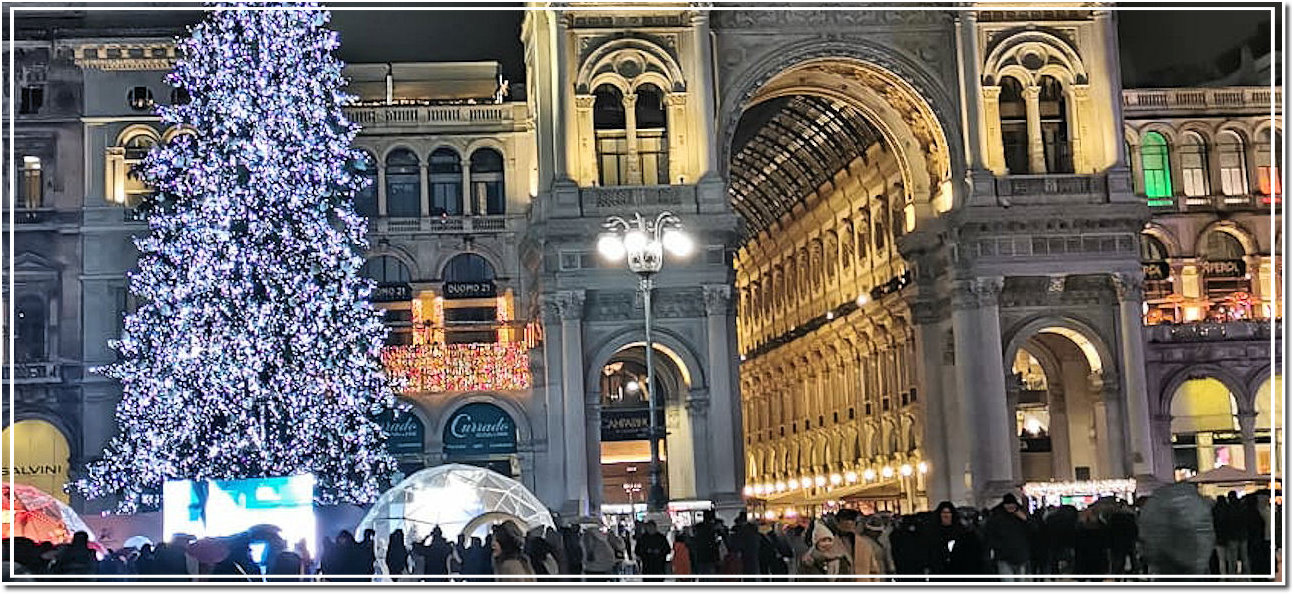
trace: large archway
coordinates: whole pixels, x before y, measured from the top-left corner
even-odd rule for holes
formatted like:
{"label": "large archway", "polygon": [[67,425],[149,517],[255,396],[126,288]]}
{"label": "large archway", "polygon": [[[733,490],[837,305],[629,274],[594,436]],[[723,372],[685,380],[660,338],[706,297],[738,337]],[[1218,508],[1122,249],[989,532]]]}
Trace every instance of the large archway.
{"label": "large archway", "polygon": [[[920,91],[888,67],[852,56],[858,50],[842,48],[837,57],[803,54],[775,69],[750,74],[737,100],[741,111],[728,117],[723,134],[729,200],[746,225],[737,258],[738,336],[742,398],[750,414],[744,415],[745,444],[749,451],[793,451],[786,463],[762,465],[746,476],[748,490],[773,491],[781,500],[807,514],[829,501],[865,508],[914,510],[924,506],[925,481],[910,478],[931,468],[917,439],[897,439],[899,426],[912,435],[924,435],[918,389],[911,314],[898,292],[911,281],[908,264],[899,252],[897,239],[952,206],[950,149],[938,116]],[[827,447],[847,436],[863,435],[868,427],[889,427],[875,449]],[[800,484],[800,491],[782,493],[777,484]]]}

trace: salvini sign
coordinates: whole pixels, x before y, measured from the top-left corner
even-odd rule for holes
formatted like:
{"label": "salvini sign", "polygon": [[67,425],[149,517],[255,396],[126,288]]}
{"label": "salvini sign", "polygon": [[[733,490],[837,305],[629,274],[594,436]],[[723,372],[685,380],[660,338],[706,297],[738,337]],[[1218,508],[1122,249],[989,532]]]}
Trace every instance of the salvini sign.
{"label": "salvini sign", "polygon": [[517,452],[517,430],[515,422],[509,414],[497,406],[487,403],[471,403],[460,408],[452,414],[444,429],[443,442],[445,454],[456,456],[502,454],[512,454]]}

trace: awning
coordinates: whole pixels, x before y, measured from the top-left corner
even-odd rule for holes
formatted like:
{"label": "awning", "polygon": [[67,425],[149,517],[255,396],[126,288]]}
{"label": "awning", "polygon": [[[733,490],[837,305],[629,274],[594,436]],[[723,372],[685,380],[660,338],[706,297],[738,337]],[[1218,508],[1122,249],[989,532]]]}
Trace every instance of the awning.
{"label": "awning", "polygon": [[764,502],[791,505],[811,505],[833,500],[855,500],[882,499],[900,497],[902,493],[898,481],[876,483],[863,483],[840,486],[829,489],[819,489],[817,493],[809,495],[805,490],[797,489],[775,494],[765,494],[759,497]]}
{"label": "awning", "polygon": [[1247,471],[1225,465],[1199,474],[1187,480],[1187,482],[1199,484],[1235,484],[1266,483],[1270,482],[1270,475],[1253,475]]}

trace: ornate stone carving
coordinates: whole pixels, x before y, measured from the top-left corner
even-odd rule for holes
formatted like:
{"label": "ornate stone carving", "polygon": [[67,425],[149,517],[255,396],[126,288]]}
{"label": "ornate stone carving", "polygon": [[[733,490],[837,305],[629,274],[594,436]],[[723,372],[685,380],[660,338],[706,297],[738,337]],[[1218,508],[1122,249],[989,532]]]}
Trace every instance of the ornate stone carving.
{"label": "ornate stone carving", "polygon": [[555,297],[555,301],[560,315],[563,320],[579,320],[583,318],[586,293],[582,290],[568,290],[558,292]]}
{"label": "ornate stone carving", "polygon": [[654,315],[660,318],[685,318],[700,317],[705,314],[704,305],[696,294],[695,289],[657,289],[653,294]]}
{"label": "ornate stone carving", "polygon": [[710,400],[707,398],[691,398],[686,400],[685,404],[688,414],[693,417],[702,417],[707,413],[710,406]]}
{"label": "ornate stone carving", "polygon": [[999,277],[983,277],[974,279],[955,281],[952,299],[952,307],[956,310],[963,310],[998,305],[1003,286],[1003,279]]}
{"label": "ornate stone carving", "polygon": [[634,316],[634,310],[642,304],[637,299],[638,291],[599,291],[595,292],[587,308],[586,320],[595,321],[603,321],[624,320]]}
{"label": "ornate stone carving", "polygon": [[939,25],[953,20],[952,12],[920,10],[871,9],[865,5],[859,6],[859,10],[802,10],[794,3],[761,4],[761,7],[779,7],[798,8],[793,10],[719,11],[712,13],[711,18],[714,27],[719,29],[756,28],[774,28],[782,30],[800,28],[819,29],[823,27],[853,28],[862,26],[911,25]]}
{"label": "ornate stone carving", "polygon": [[921,326],[937,323],[947,318],[949,311],[949,300],[918,300],[911,303],[911,310],[913,321],[916,325]]}
{"label": "ornate stone carving", "polygon": [[1131,301],[1140,303],[1143,299],[1143,275],[1139,272],[1132,273],[1120,273],[1112,274],[1110,278],[1119,301],[1124,302]]}
{"label": "ornate stone carving", "polygon": [[726,285],[705,285],[703,288],[703,296],[705,307],[706,315],[725,315],[733,312],[732,295],[732,290],[730,286]]}

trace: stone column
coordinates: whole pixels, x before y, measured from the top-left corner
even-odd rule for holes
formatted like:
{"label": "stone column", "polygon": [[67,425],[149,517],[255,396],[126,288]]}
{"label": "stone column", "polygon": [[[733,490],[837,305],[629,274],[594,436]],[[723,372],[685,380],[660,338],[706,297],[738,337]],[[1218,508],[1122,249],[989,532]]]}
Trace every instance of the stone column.
{"label": "stone column", "polygon": [[1125,417],[1121,400],[1120,387],[1117,374],[1107,370],[1102,376],[1101,396],[1104,403],[1107,438],[1107,467],[1110,478],[1128,478],[1128,469],[1126,452],[1127,436]]}
{"label": "stone column", "polygon": [[461,157],[460,169],[461,173],[461,191],[462,213],[465,215],[484,214],[484,210],[482,213],[476,213],[475,197],[471,183],[471,164],[469,155],[464,154]]}
{"label": "stone column", "polygon": [[[709,455],[711,443],[708,421],[711,400],[706,398],[704,390],[694,389],[685,403],[687,415],[690,423],[691,437],[690,460],[684,461],[681,455],[676,456],[676,463],[690,465],[692,469],[693,496],[703,498],[714,491],[714,482],[711,477]],[[772,475],[767,471],[765,475]]]}
{"label": "stone column", "polygon": [[583,185],[593,185],[598,182],[597,158],[597,151],[592,112],[596,97],[592,95],[575,95],[575,105],[577,136],[579,158],[576,168],[577,176],[577,182]]}
{"label": "stone column", "polygon": [[[565,417],[563,388],[560,380],[563,363],[562,345],[559,336],[542,343],[537,351],[543,358],[532,356],[531,367],[535,380],[534,395],[544,397],[545,409],[546,433],[541,455],[543,479],[534,481],[539,489],[535,494],[545,501],[562,501],[562,514],[580,514],[579,499],[570,497],[567,492],[566,467]],[[554,295],[543,295],[540,300],[545,331],[557,336],[561,321],[557,299]]]}
{"label": "stone column", "polygon": [[1119,359],[1124,365],[1120,372],[1127,415],[1126,428],[1126,450],[1132,476],[1138,478],[1157,476],[1168,478],[1173,468],[1156,469],[1152,448],[1150,402],[1145,374],[1145,341],[1142,322],[1142,273],[1138,270],[1131,273],[1122,273],[1112,276],[1118,302],[1119,324]]}
{"label": "stone column", "polygon": [[981,91],[985,125],[985,141],[983,145],[988,147],[985,164],[989,170],[998,175],[1003,175],[1007,173],[1004,154],[1004,148],[1001,129],[1000,102],[1001,87],[997,86],[981,86]]}
{"label": "stone column", "polygon": [[[1068,105],[1069,114],[1061,114],[1068,119],[1068,133],[1070,137],[1073,169],[1076,174],[1090,174],[1097,168],[1092,164],[1098,161],[1096,155],[1088,154],[1097,150],[1096,144],[1088,142],[1092,115],[1089,84],[1075,84],[1070,87],[1071,99]],[[1120,129],[1119,139],[1115,143],[1121,145],[1122,134]],[[1120,162],[1116,161],[1113,165],[1118,166]]]}
{"label": "stone column", "polygon": [[952,303],[952,320],[956,358],[957,387],[962,405],[964,432],[975,437],[970,444],[970,466],[974,496],[977,504],[986,504],[1018,485],[1012,470],[1012,425],[1008,416],[998,303],[1002,282],[1001,277],[982,277],[955,282]]}
{"label": "stone column", "polygon": [[997,119],[996,114],[991,114],[986,102],[981,103],[980,70],[981,61],[978,50],[978,36],[976,30],[977,17],[974,11],[961,11],[957,17],[956,41],[960,50],[957,54],[959,83],[962,89],[961,96],[964,103],[966,147],[968,160],[967,165],[972,170],[992,169],[991,160],[985,153],[985,147],[993,145],[990,129],[994,127]]}
{"label": "stone column", "polygon": [[704,285],[703,292],[706,314],[707,359],[711,371],[709,375],[710,392],[709,405],[710,467],[711,497],[717,508],[722,504],[726,506],[740,505],[740,481],[744,474],[744,463],[738,430],[742,425],[740,409],[733,405],[740,399],[734,388],[737,363],[731,348],[732,320],[731,286],[725,285]]}
{"label": "stone column", "polygon": [[[600,484],[596,489],[590,484],[587,463],[590,454],[597,454],[599,447],[589,448],[586,420],[590,415],[586,409],[583,370],[582,321],[584,309],[585,294],[583,290],[560,291],[556,296],[556,303],[562,320],[561,329],[562,351],[562,406],[565,414],[564,425],[567,433],[562,439],[566,454],[565,477],[567,497],[578,504],[581,513],[591,513],[590,504],[595,499],[590,496],[596,490],[600,490]],[[593,439],[601,437],[594,433]]]}
{"label": "stone column", "polygon": [[1050,418],[1049,431],[1052,447],[1052,477],[1058,481],[1064,481],[1073,480],[1073,471],[1070,454],[1071,447],[1069,425],[1063,388],[1048,385],[1048,410]]}
{"label": "stone column", "polygon": [[419,165],[420,212],[421,217],[429,216],[431,211],[429,199],[429,193],[428,164],[425,160],[420,160]]}
{"label": "stone column", "polygon": [[[1006,388],[1007,419],[1011,432],[1010,442],[1011,446],[1011,472],[1014,477],[1023,477],[1021,445],[1016,420],[1016,414],[1019,404],[1019,387],[1008,382],[1008,378],[1004,376],[1004,384]],[[1009,373],[1009,369],[1004,369],[1004,373]]]}
{"label": "stone column", "polygon": [[915,326],[915,340],[918,356],[915,361],[919,396],[924,414],[924,443],[916,444],[925,452],[929,467],[926,485],[928,499],[933,503],[948,500],[961,503],[957,487],[961,485],[966,460],[967,446],[957,416],[948,417],[947,406],[956,404],[954,397],[943,391],[943,337],[948,321],[948,304],[921,299],[912,304],[913,322]]}
{"label": "stone column", "polygon": [[699,120],[702,134],[696,147],[696,156],[699,166],[697,172],[698,178],[718,173],[717,152],[714,145],[717,141],[715,100],[712,89],[718,88],[718,82],[715,77],[714,68],[714,51],[709,34],[708,11],[697,11],[692,18],[692,41],[695,46],[701,80],[691,82],[690,87],[703,90],[696,94],[697,101],[693,110]]}
{"label": "stone column", "polygon": [[1237,414],[1237,419],[1240,426],[1244,456],[1244,468],[1248,474],[1253,475],[1258,473],[1258,469],[1255,440],[1255,434],[1256,412],[1250,411],[1242,411]]}
{"label": "stone column", "polygon": [[687,126],[686,109],[688,98],[688,93],[677,92],[664,95],[667,116],[666,125],[666,136],[669,180],[659,180],[665,184],[678,184],[685,179],[690,170],[687,158],[687,135],[685,131]]}
{"label": "stone column", "polygon": [[383,217],[387,216],[387,198],[386,169],[384,164],[378,165],[377,186],[378,208],[378,214]]}
{"label": "stone column", "polygon": [[636,132],[636,93],[631,92],[624,95],[622,104],[624,109],[625,119],[625,131],[627,155],[626,174],[628,183],[625,185],[641,185],[643,181]]}
{"label": "stone column", "polygon": [[584,416],[585,468],[590,513],[596,517],[603,502],[603,482],[601,464],[600,435],[600,414],[601,410],[600,393],[595,392],[586,395],[584,402]]}
{"label": "stone column", "polygon": [[1030,174],[1043,174],[1047,172],[1041,129],[1039,100],[1040,92],[1040,86],[1032,85],[1024,89],[1024,96],[1026,108],[1026,115],[1027,131],[1029,139],[1028,148]]}

